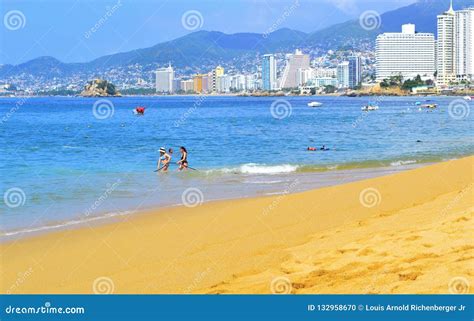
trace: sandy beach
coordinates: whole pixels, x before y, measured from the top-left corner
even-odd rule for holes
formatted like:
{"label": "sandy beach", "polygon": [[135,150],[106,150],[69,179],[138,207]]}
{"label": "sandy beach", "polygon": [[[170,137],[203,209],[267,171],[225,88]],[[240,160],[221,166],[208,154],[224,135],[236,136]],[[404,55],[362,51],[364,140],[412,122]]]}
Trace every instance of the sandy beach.
{"label": "sandy beach", "polygon": [[473,156],[436,164],[392,175],[294,194],[285,194],[266,197],[205,203],[194,208],[180,207],[157,210],[121,217],[119,222],[60,231],[1,244],[1,293],[460,293],[473,292],[474,268],[473,215],[474,209],[473,172]]}

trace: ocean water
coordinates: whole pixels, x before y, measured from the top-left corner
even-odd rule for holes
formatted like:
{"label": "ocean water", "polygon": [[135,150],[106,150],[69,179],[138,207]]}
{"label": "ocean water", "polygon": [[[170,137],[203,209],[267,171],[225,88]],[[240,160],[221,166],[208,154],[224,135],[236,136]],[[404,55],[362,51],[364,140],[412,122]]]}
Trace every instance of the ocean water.
{"label": "ocean water", "polygon": [[[127,97],[102,100],[93,98],[0,98],[0,147],[0,188],[2,199],[0,217],[1,237],[117,215],[125,215],[150,207],[183,204],[193,206],[202,201],[258,195],[268,195],[300,190],[396,171],[402,168],[470,155],[474,152],[472,102],[467,102],[458,97],[388,97],[366,98],[332,97],[289,97],[263,98],[241,97],[170,97]],[[174,149],[173,161],[179,160],[179,146],[185,146],[189,153],[189,164],[197,171],[177,172],[174,163],[167,174],[154,173],[160,146]],[[439,104],[437,109],[430,111],[415,106],[416,101],[423,103],[430,101]],[[360,107],[374,100],[381,108],[373,112],[362,112]],[[135,106],[146,106],[145,116],[135,116],[132,111]],[[323,102],[322,108],[309,108],[307,103],[315,100]],[[307,147],[319,147],[324,145],[331,150],[308,152]]]}

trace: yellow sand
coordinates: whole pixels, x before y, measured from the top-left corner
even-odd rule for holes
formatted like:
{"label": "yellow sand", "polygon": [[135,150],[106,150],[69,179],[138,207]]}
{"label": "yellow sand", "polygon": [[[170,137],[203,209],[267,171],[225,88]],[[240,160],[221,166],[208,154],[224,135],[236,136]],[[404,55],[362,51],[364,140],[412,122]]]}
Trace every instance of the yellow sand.
{"label": "yellow sand", "polygon": [[1,245],[1,293],[89,293],[101,291],[119,293],[262,293],[282,292],[303,293],[444,293],[473,291],[474,252],[473,231],[473,174],[474,156],[433,165],[388,176],[296,194],[209,203],[193,208],[179,207],[124,217],[120,222],[52,233]]}

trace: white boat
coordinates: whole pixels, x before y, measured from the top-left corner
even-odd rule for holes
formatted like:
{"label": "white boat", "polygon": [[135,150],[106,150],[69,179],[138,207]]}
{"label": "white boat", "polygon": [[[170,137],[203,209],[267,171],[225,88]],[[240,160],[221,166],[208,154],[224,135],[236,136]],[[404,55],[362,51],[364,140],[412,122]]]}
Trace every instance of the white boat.
{"label": "white boat", "polygon": [[318,102],[312,102],[308,103],[308,106],[311,107],[318,107],[322,106],[322,103]]}
{"label": "white boat", "polygon": [[379,109],[379,107],[375,105],[367,105],[363,107],[360,109],[363,111],[374,111]]}
{"label": "white boat", "polygon": [[470,96],[466,96],[465,95],[464,100],[469,101],[473,100],[472,99],[472,97]]}

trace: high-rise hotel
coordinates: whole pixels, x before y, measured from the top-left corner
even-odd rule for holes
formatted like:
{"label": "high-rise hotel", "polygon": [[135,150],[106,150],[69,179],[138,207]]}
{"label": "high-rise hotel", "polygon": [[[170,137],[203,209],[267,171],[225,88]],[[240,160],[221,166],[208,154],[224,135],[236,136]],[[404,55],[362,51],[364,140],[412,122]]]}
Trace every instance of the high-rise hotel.
{"label": "high-rise hotel", "polygon": [[271,54],[266,54],[268,55],[263,55],[262,66],[262,85],[263,89],[268,91],[277,89],[277,68],[276,63],[275,56]]}
{"label": "high-rise hotel", "polygon": [[211,92],[216,93],[219,91],[221,77],[224,75],[224,68],[220,66],[218,66],[213,70],[212,70],[209,76],[210,76],[211,80],[210,88]]}
{"label": "high-rise hotel", "polygon": [[173,86],[174,76],[174,70],[171,65],[170,63],[169,66],[165,68],[161,68],[156,71],[156,92],[161,93],[173,93],[174,89]]}
{"label": "high-rise hotel", "polygon": [[437,16],[437,30],[438,34],[437,47],[437,85],[448,85],[452,82],[465,80],[474,81],[474,8],[455,11],[451,2],[449,10]]}
{"label": "high-rise hotel", "polygon": [[281,81],[281,88],[294,88],[302,85],[301,77],[301,73],[305,70],[310,69],[310,59],[309,55],[303,53],[297,49],[294,54],[287,55],[287,61],[285,69],[284,69]]}
{"label": "high-rise hotel", "polygon": [[338,84],[340,88],[348,88],[350,80],[349,81],[350,73],[349,75],[350,67],[350,66],[348,61],[344,61],[337,65],[337,78]]}
{"label": "high-rise hotel", "polygon": [[415,77],[418,75],[429,78],[434,77],[435,69],[435,38],[433,33],[419,33],[415,32],[415,24],[406,24],[402,26],[402,33],[384,33],[378,36],[376,42],[376,53],[377,81],[381,81],[392,76],[401,76],[406,79]]}
{"label": "high-rise hotel", "polygon": [[349,66],[349,88],[356,88],[361,85],[362,79],[362,61],[360,57],[358,56],[351,56],[348,58]]}

